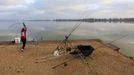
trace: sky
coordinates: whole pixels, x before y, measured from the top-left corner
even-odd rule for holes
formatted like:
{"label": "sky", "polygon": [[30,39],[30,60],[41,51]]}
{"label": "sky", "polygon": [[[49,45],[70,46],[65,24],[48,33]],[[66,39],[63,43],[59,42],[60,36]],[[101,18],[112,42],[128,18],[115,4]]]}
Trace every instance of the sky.
{"label": "sky", "polygon": [[72,19],[75,18],[81,18],[82,15],[85,18],[117,18],[134,17],[134,10],[133,6],[134,4],[134,0],[0,0],[0,19],[13,20],[26,20],[33,19],[31,20],[42,19],[48,19],[65,18],[69,19],[68,18]]}

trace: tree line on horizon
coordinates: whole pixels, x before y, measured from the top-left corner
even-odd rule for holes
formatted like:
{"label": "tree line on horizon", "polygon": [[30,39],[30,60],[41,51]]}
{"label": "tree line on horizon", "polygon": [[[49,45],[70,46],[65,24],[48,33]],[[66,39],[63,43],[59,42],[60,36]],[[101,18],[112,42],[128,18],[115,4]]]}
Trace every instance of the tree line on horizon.
{"label": "tree line on horizon", "polygon": [[55,19],[52,21],[77,21],[90,22],[132,22],[133,23],[134,22],[134,18],[84,18],[82,19]]}

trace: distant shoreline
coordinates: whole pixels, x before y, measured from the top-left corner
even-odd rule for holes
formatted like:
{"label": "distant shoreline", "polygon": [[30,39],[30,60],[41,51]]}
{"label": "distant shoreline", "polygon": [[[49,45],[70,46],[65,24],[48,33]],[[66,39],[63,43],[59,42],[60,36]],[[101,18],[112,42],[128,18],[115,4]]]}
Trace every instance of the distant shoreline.
{"label": "distant shoreline", "polygon": [[134,23],[134,18],[85,18],[81,19],[56,19],[52,21],[75,21],[88,22],[94,23],[95,22],[102,22],[115,23]]}
{"label": "distant shoreline", "polygon": [[[134,18],[84,18],[80,19],[39,19],[35,20],[37,19],[31,20],[20,20],[23,21],[30,21],[34,22],[45,21],[50,21],[63,22],[61,21],[65,22],[66,21],[71,22],[75,21],[88,22],[94,23],[95,22],[102,22],[106,23],[104,22],[111,23],[134,23]],[[15,21],[21,21],[19,20],[0,20],[0,22],[1,22],[12,21],[10,22]]]}

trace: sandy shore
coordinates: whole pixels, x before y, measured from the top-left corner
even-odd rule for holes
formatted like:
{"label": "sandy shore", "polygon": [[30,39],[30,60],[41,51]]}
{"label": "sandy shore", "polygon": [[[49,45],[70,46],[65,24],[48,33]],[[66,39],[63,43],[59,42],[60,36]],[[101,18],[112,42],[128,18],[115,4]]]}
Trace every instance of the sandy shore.
{"label": "sandy shore", "polygon": [[[52,69],[52,67],[63,62],[73,58],[75,56],[69,55],[68,55],[56,58],[51,60],[45,61],[45,59],[35,60],[38,58],[44,57],[51,56],[53,51],[56,47],[59,42],[53,41],[41,42],[37,43],[33,43],[27,44],[25,51],[23,52],[20,51],[21,45],[22,44],[14,44],[16,45],[10,44],[1,44],[0,47],[0,75],[134,75],[134,60],[128,58],[122,55],[116,51],[111,48],[102,45],[105,45],[100,42],[101,41],[91,40],[78,40],[76,41],[71,41],[71,44],[74,46],[81,44],[94,46],[92,47],[96,48],[102,46],[104,46],[103,47],[96,49],[90,57],[86,58],[86,62],[87,60],[88,64],[86,64],[78,57],[66,63],[68,65],[61,65],[57,67],[54,69]],[[36,63],[36,61],[40,61],[40,63]],[[44,61],[46,62],[43,62]]]}

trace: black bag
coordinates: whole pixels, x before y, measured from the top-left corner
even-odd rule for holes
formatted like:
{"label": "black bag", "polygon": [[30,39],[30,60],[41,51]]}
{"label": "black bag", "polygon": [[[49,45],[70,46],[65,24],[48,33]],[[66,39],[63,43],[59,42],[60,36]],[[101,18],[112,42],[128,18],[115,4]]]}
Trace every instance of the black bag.
{"label": "black bag", "polygon": [[94,48],[92,46],[88,45],[78,45],[77,47],[84,56],[86,57],[92,54],[94,50]]}

